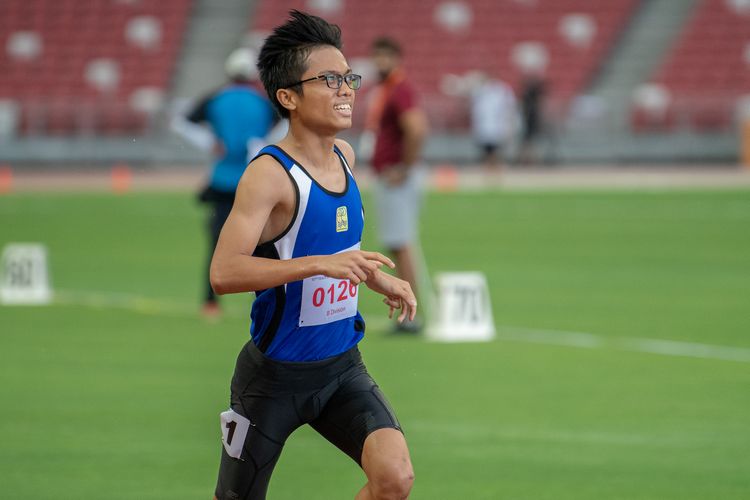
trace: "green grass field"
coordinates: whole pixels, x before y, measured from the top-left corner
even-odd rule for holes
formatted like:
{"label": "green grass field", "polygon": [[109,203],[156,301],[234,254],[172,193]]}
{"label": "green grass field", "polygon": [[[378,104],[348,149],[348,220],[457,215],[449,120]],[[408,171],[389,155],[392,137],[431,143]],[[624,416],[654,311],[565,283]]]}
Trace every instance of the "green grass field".
{"label": "green grass field", "polygon": [[[406,430],[417,477],[412,497],[417,500],[450,499],[750,499],[750,190],[698,191],[489,192],[429,195],[423,222],[423,247],[431,271],[482,270],[489,282],[499,339],[485,344],[439,344],[387,335],[386,312],[372,292],[362,293],[361,310],[371,323],[361,348],[370,370],[389,397]],[[198,315],[201,273],[205,249],[202,228],[204,215],[189,194],[43,194],[0,196],[0,246],[12,241],[38,241],[48,245],[53,282],[60,298],[50,307],[0,307],[0,498],[61,499],[207,499],[212,495],[219,455],[218,413],[228,405],[228,385],[236,355],[247,338],[248,295],[227,298],[225,318],[211,324]],[[362,471],[315,433],[303,428],[289,440],[270,486],[270,499],[350,499],[364,482]],[[369,231],[363,247],[377,249]]]}

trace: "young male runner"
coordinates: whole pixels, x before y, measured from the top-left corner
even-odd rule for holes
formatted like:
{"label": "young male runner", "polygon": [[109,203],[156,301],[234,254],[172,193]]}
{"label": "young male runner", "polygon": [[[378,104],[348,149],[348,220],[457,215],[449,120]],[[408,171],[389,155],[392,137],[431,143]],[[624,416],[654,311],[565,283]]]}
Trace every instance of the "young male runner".
{"label": "young male runner", "polygon": [[264,499],[270,478],[287,436],[306,423],[357,462],[368,476],[356,499],[407,499],[414,477],[407,446],[394,412],[364,366],[356,345],[364,336],[365,324],[356,307],[360,283],[383,295],[391,314],[399,308],[398,320],[413,319],[417,304],[409,283],[381,271],[380,265],[395,266],[385,255],[359,249],[364,219],[359,191],[352,175],[354,155],[350,145],[334,136],[351,125],[355,89],[359,89],[362,77],[353,74],[340,50],[340,29],[319,18],[292,10],[290,21],[276,28],[262,48],[258,65],[263,83],[278,113],[290,120],[289,134],[277,144],[263,149],[247,169],[240,182],[234,206],[221,233],[211,267],[211,281],[217,294],[256,291],[252,312],[251,339],[240,352],[231,386],[231,408],[220,416],[224,445],[215,496],[219,499]]}

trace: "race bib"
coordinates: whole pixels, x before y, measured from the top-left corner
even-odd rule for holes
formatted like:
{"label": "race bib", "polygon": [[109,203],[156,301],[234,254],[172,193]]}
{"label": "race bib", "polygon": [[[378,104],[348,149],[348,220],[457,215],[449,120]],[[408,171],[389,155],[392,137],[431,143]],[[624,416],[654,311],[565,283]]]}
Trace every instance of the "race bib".
{"label": "race bib", "polygon": [[222,442],[227,454],[231,457],[240,459],[242,451],[249,428],[252,424],[248,419],[230,409],[220,414],[220,420],[222,435]]}
{"label": "race bib", "polygon": [[[355,316],[357,311],[358,299],[358,286],[345,279],[337,279],[321,275],[317,275],[303,280],[302,289],[301,308],[298,327],[321,325]],[[361,244],[357,243],[351,247],[335,253],[343,253],[348,251],[359,250]]]}
{"label": "race bib", "polygon": [[356,314],[358,302],[358,286],[347,280],[337,279],[319,275],[303,280],[302,291],[302,299],[299,323],[299,327],[320,325],[351,317]]}

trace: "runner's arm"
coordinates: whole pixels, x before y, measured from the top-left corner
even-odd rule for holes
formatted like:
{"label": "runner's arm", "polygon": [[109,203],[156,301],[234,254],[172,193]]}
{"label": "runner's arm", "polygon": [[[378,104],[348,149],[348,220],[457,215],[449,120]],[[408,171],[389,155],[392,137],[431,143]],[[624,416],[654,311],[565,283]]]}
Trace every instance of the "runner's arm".
{"label": "runner's arm", "polygon": [[348,279],[356,284],[364,281],[383,264],[393,266],[392,260],[378,253],[358,250],[331,255],[305,257],[283,260],[256,257],[252,255],[259,242],[269,240],[282,231],[283,227],[275,228],[268,223],[273,211],[281,206],[285,194],[293,189],[286,174],[271,157],[263,156],[253,162],[243,176],[238,187],[233,208],[223,228],[211,262],[210,276],[211,284],[217,294],[236,293],[262,290],[320,274],[340,279]]}

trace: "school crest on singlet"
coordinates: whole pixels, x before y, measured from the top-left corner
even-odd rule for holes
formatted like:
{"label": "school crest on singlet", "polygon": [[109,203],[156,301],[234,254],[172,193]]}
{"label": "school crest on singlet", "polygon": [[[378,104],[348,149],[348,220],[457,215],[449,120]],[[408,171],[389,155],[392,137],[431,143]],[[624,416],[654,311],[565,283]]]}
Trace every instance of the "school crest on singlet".
{"label": "school crest on singlet", "polygon": [[343,206],[337,209],[336,216],[336,232],[348,231],[348,220],[347,207]]}

